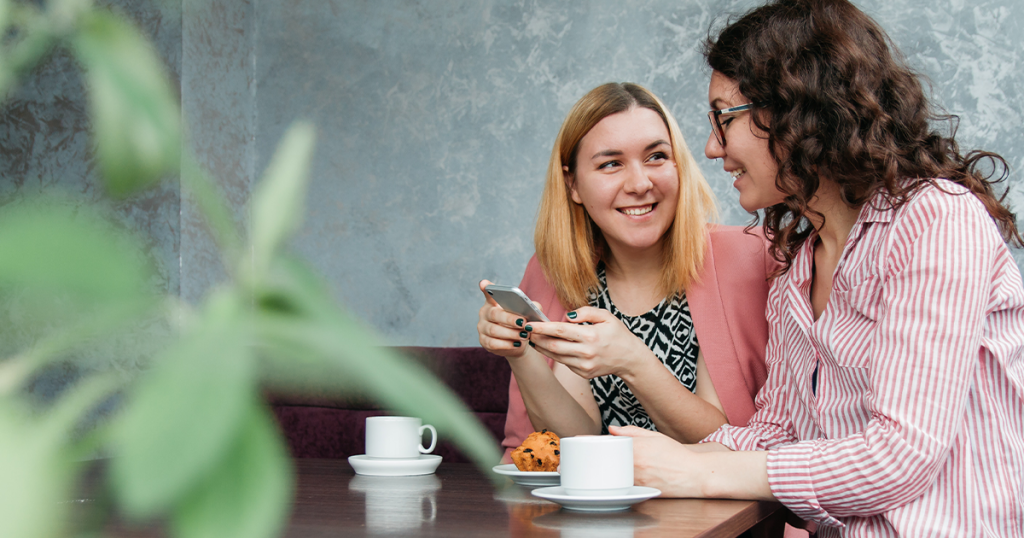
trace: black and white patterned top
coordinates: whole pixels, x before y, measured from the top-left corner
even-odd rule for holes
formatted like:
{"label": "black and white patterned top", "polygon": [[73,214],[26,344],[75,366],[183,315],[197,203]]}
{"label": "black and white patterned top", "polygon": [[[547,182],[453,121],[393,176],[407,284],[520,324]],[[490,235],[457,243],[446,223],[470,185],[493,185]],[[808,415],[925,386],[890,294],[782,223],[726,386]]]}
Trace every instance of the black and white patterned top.
{"label": "black and white patterned top", "polygon": [[[656,356],[689,391],[694,391],[696,386],[696,366],[699,347],[685,294],[678,294],[665,299],[649,312],[633,317],[628,316],[619,311],[611,300],[608,291],[603,263],[598,265],[599,292],[591,294],[589,305],[609,311],[618,318],[653,351]],[[591,379],[591,387],[602,417],[602,432],[607,434],[609,425],[620,426],[634,425],[657,432],[656,426],[623,380],[614,374]]]}

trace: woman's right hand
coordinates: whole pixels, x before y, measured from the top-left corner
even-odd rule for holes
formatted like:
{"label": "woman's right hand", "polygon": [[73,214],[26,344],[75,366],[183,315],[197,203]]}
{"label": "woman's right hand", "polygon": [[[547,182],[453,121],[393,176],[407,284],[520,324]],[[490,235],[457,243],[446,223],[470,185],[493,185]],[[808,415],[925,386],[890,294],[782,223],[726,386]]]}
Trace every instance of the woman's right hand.
{"label": "woman's right hand", "polygon": [[526,321],[523,317],[505,310],[498,305],[485,289],[491,282],[487,280],[482,280],[478,285],[486,300],[479,313],[478,330],[480,344],[491,353],[508,358],[513,358],[522,356],[528,348],[529,335],[524,328]]}

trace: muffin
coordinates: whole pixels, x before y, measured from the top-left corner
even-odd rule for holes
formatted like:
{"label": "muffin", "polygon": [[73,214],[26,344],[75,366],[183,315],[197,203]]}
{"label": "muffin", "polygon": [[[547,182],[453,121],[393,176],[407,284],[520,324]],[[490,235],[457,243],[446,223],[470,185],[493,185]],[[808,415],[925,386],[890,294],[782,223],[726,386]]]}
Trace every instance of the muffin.
{"label": "muffin", "polygon": [[539,432],[531,433],[522,444],[511,453],[511,457],[518,470],[526,472],[556,472],[560,461],[559,437],[554,433],[545,429]]}

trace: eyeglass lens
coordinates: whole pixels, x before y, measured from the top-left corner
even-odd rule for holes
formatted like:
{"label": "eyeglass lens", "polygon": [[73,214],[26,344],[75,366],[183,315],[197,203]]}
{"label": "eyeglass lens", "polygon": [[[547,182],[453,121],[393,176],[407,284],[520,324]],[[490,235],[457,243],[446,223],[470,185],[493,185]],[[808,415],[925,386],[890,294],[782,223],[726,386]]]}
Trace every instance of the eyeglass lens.
{"label": "eyeglass lens", "polygon": [[726,143],[722,126],[719,120],[719,111],[708,111],[708,117],[712,127],[712,130],[720,146],[724,147]]}

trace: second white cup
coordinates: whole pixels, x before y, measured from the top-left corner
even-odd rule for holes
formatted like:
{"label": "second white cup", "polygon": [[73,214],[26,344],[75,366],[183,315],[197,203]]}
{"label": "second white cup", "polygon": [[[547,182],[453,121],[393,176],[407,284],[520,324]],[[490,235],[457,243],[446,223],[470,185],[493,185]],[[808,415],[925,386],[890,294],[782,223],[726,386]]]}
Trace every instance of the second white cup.
{"label": "second white cup", "polygon": [[[421,418],[394,416],[379,416],[366,418],[365,449],[365,455],[372,458],[391,459],[411,459],[433,451],[437,441],[437,431],[432,425],[423,425]],[[423,430],[431,430],[431,442],[428,448],[421,445]]]}
{"label": "second white cup", "polygon": [[559,469],[561,486],[568,495],[585,496],[611,496],[627,494],[634,485],[633,464],[633,439],[629,437],[604,436],[582,436],[562,438],[560,445],[560,464]]}

